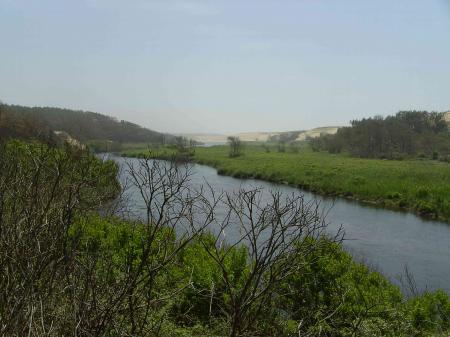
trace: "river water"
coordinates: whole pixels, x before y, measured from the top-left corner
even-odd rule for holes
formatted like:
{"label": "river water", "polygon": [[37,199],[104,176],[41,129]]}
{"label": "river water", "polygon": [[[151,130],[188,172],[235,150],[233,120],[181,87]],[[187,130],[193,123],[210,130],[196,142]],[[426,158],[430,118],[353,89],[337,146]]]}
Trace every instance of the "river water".
{"label": "river water", "polygon": [[[332,235],[342,226],[345,232],[344,248],[357,260],[369,265],[379,271],[394,283],[401,285],[400,279],[405,273],[405,266],[414,278],[418,291],[442,289],[450,293],[450,225],[446,223],[422,219],[412,214],[365,206],[358,203],[340,198],[326,198],[297,188],[251,179],[240,179],[218,175],[214,168],[201,165],[193,164],[192,169],[194,173],[189,183],[196,188],[207,181],[215,191],[233,192],[241,189],[260,188],[266,191],[274,190],[289,194],[303,195],[306,201],[315,200],[319,202],[324,209],[328,210],[327,221],[329,223],[328,230]],[[126,160],[132,162],[138,160],[130,158],[111,157],[120,164]],[[132,197],[137,212],[139,212],[139,195]]]}

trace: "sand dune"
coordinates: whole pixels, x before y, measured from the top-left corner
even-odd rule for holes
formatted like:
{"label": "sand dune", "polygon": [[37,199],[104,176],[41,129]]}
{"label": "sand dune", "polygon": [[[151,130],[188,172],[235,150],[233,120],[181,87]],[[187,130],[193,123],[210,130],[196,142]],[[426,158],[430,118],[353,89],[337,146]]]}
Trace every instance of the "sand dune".
{"label": "sand dune", "polygon": [[299,134],[296,140],[300,141],[304,140],[308,138],[314,138],[318,137],[322,134],[334,134],[338,131],[338,127],[319,127],[321,128],[317,128],[305,131]]}
{"label": "sand dune", "polygon": [[337,132],[338,127],[321,127],[303,131],[279,132],[246,132],[226,135],[226,134],[193,133],[179,134],[182,136],[199,142],[206,143],[225,143],[228,136],[235,136],[239,137],[242,141],[251,142],[256,141],[263,142],[268,140],[271,138],[279,136],[283,134],[292,133],[298,134],[296,140],[300,141],[304,140],[309,137],[318,137],[321,133],[333,134]]}

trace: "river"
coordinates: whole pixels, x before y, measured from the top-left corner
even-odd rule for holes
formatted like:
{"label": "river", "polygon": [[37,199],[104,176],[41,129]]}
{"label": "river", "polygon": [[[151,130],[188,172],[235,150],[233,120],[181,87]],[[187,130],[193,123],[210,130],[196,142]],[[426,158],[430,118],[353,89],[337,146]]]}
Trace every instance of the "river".
{"label": "river", "polygon": [[[404,275],[406,265],[413,278],[419,291],[442,289],[450,293],[450,225],[446,223],[422,219],[412,214],[394,211],[362,205],[356,202],[340,198],[326,198],[297,188],[251,179],[240,179],[218,175],[214,168],[196,164],[192,164],[194,173],[190,182],[195,188],[207,181],[215,191],[233,192],[241,188],[248,189],[257,187],[266,191],[274,190],[286,193],[303,195],[306,200],[317,200],[326,209],[330,209],[327,216],[328,230],[333,235],[342,224],[345,234],[344,248],[358,261],[364,262],[381,273],[396,284],[401,285],[399,278]],[[138,159],[110,157],[120,164],[125,160],[134,161]],[[137,200],[137,194],[133,199],[137,213],[140,209]]]}

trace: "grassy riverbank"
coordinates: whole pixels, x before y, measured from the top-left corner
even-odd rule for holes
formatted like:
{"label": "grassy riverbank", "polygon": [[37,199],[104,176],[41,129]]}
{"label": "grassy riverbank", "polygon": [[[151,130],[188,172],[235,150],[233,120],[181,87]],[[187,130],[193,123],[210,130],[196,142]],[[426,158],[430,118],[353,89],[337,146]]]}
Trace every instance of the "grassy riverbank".
{"label": "grassy riverbank", "polygon": [[[216,167],[220,174],[243,178],[251,177],[274,182],[289,184],[324,195],[345,197],[388,208],[405,210],[445,221],[450,222],[450,164],[428,160],[406,160],[400,161],[356,158],[343,155],[335,155],[324,152],[314,152],[305,147],[296,152],[290,151],[284,152],[268,151],[261,146],[247,145],[243,155],[232,159],[228,155],[228,146],[219,146],[195,149],[194,162]],[[141,156],[145,151],[134,150],[123,153],[129,156]],[[155,154],[162,156],[171,154],[173,150],[159,150]]]}

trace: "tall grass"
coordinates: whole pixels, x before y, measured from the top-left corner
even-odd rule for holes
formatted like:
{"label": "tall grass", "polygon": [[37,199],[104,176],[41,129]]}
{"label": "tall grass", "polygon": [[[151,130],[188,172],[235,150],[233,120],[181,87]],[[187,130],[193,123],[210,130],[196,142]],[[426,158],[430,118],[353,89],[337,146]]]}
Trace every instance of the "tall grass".
{"label": "tall grass", "polygon": [[281,183],[286,183],[321,194],[341,196],[396,209],[402,209],[450,222],[450,164],[429,160],[406,160],[400,161],[356,158],[340,154],[336,155],[323,152],[314,152],[306,148],[302,148],[297,152],[291,151],[283,152],[267,151],[264,147],[247,145],[244,154],[236,158],[229,158],[227,146],[218,146],[207,148],[197,148],[195,154],[195,162],[212,166],[218,169],[219,173],[236,177],[251,177]]}
{"label": "tall grass", "polygon": [[[195,149],[195,153],[192,158],[195,162],[215,167],[220,174],[243,178],[253,178],[291,185],[323,195],[344,197],[392,209],[399,209],[409,211],[432,218],[450,222],[450,164],[433,160],[390,160],[355,158],[344,154],[331,154],[327,152],[315,152],[307,147],[288,148],[285,152],[278,152],[274,146],[247,144],[242,156],[230,158],[228,146],[199,147]],[[175,154],[176,150],[169,148],[159,148],[151,151],[154,157],[167,158]],[[130,149],[122,155],[134,157],[149,154],[148,149]]]}

